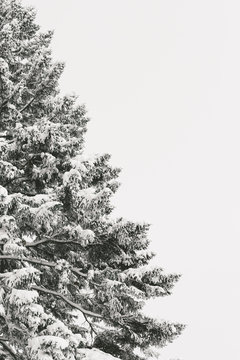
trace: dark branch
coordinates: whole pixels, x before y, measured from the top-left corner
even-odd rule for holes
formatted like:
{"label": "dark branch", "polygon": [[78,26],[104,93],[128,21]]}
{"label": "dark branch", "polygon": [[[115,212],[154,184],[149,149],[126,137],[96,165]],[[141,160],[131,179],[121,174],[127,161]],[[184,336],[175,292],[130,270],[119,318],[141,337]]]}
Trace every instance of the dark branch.
{"label": "dark branch", "polygon": [[12,349],[8,344],[6,344],[7,339],[3,338],[4,339],[0,338],[0,343],[2,346],[12,357],[13,358],[17,360],[17,357],[15,353]]}
{"label": "dark branch", "polygon": [[[16,260],[21,262],[24,261],[31,263],[37,264],[39,265],[51,267],[55,267],[57,264],[53,262],[49,262],[41,259],[42,260],[38,259],[24,257],[9,255],[0,255],[0,261],[3,260]],[[79,269],[73,267],[69,269],[74,273],[82,277],[87,278],[87,274],[86,273],[82,273]],[[0,243],[1,246],[3,244],[1,243]],[[98,285],[97,283],[96,285]]]}
{"label": "dark branch", "polygon": [[28,258],[19,256],[7,255],[0,255],[0,260],[10,260],[25,261],[31,263],[39,264],[40,265],[44,266],[55,267],[56,265],[57,264],[53,262],[49,262],[44,260],[40,260],[32,258]]}
{"label": "dark branch", "polygon": [[39,245],[42,244],[50,242],[52,242],[64,244],[71,244],[69,243],[73,244],[82,245],[79,242],[71,240],[63,240],[50,238],[46,238],[46,239],[41,240],[30,243],[25,245],[25,246],[29,248],[30,247],[34,247]]}
{"label": "dark branch", "polygon": [[33,97],[20,111],[20,113],[21,113],[27,109],[33,102],[36,98],[37,94],[34,96]]}
{"label": "dark branch", "polygon": [[81,311],[84,315],[93,317],[98,318],[103,318],[103,316],[102,315],[85,309],[80,305],[73,302],[63,295],[62,294],[52,290],[47,289],[37,286],[32,286],[32,289],[35,290],[58,297],[62,299],[65,302],[74,308],[75,308]]}

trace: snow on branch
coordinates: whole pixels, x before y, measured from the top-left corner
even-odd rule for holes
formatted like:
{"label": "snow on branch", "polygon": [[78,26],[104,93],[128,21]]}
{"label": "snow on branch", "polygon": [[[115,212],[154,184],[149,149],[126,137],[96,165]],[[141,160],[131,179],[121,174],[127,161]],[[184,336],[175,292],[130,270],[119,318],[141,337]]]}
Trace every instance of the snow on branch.
{"label": "snow on branch", "polygon": [[54,267],[57,265],[53,262],[49,262],[44,260],[40,260],[32,258],[28,258],[19,256],[7,255],[0,255],[0,260],[10,260],[25,261],[31,263],[39,264],[40,265],[45,266]]}
{"label": "snow on branch", "polygon": [[78,349],[77,352],[80,356],[80,360],[81,359],[83,354],[85,360],[121,360],[121,359],[114,357],[110,354],[104,352],[96,348],[89,349],[83,348],[82,349]]}
{"label": "snow on branch", "polygon": [[[57,265],[56,263],[47,261],[42,259],[37,259],[24,257],[11,255],[0,255],[0,261],[3,260],[16,260],[21,262],[25,261],[27,262],[36,264],[49,267],[56,267]],[[78,269],[73,267],[69,269],[73,272],[73,273],[82,277],[86,278],[89,276]],[[98,285],[97,283],[96,285]]]}
{"label": "snow on branch", "polygon": [[102,315],[85,309],[80,305],[73,302],[66,297],[62,294],[52,290],[46,289],[42,287],[36,286],[35,285],[31,287],[33,288],[31,289],[48,294],[50,294],[60,298],[65,302],[71,306],[81,311],[84,315],[93,317],[98,318],[103,318],[103,316]]}
{"label": "snow on branch", "polygon": [[34,247],[44,243],[51,242],[59,243],[64,244],[69,244],[69,243],[73,244],[82,245],[79,242],[71,240],[63,240],[50,238],[46,238],[46,239],[41,240],[30,243],[25,245],[27,247]]}

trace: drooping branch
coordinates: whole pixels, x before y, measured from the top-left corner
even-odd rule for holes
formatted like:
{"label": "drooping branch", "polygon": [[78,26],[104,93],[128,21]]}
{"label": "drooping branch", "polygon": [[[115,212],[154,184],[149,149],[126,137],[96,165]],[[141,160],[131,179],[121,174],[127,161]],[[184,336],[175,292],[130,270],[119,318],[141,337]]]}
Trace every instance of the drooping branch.
{"label": "drooping branch", "polygon": [[74,308],[75,308],[81,311],[84,315],[102,319],[103,317],[102,315],[85,309],[80,305],[75,303],[70,300],[65,296],[62,294],[52,290],[47,289],[37,286],[33,285],[32,288],[34,290],[55,296],[60,298],[65,302]]}
{"label": "drooping branch", "polygon": [[[42,259],[37,259],[25,257],[10,255],[0,255],[0,261],[3,260],[11,260],[24,261],[44,266],[52,267],[56,267],[58,265],[54,262],[50,262]],[[74,273],[82,277],[87,278],[87,274],[80,271],[78,268],[73,267],[69,269]],[[98,285],[97,283],[96,285]]]}

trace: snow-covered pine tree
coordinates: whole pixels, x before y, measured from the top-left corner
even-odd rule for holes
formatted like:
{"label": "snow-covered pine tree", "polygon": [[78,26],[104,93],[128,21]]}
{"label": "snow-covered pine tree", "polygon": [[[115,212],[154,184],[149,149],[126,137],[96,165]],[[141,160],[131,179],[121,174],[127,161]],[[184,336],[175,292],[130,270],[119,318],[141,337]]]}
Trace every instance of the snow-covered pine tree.
{"label": "snow-covered pine tree", "polygon": [[111,167],[108,155],[87,158],[83,152],[83,138],[88,120],[84,106],[79,105],[75,96],[59,96],[58,81],[64,66],[53,62],[50,47],[52,32],[41,33],[35,22],[35,10],[24,7],[18,0],[1,0],[0,7],[0,210],[0,359],[37,360],[109,360],[113,359],[136,360],[149,358],[151,347],[165,345],[179,335],[184,326],[177,323],[159,322],[144,315],[142,309],[145,301],[153,297],[169,295],[179,275],[165,275],[161,268],[151,268],[148,264],[154,254],[148,252],[148,224],[140,224],[112,217],[111,195],[117,190],[119,169]]}

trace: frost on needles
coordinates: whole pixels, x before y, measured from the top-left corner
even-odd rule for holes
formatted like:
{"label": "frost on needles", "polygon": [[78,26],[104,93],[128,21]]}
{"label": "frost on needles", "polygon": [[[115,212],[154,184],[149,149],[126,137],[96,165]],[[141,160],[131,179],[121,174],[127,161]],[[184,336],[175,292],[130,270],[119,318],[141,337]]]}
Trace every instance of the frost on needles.
{"label": "frost on needles", "polygon": [[60,96],[58,82],[64,67],[62,63],[53,62],[50,47],[52,32],[41,32],[35,22],[35,10],[24,7],[18,0],[1,0],[0,5],[0,359],[37,360],[132,360],[149,359],[154,348],[162,347],[181,333],[184,325],[158,321],[143,314],[144,301],[154,297],[169,295],[179,275],[165,275],[161,268],[152,268],[148,265],[153,255],[148,250],[148,224],[140,224],[112,217],[111,195],[117,191],[119,169],[110,166],[108,154],[88,158],[83,152],[84,136],[88,120],[84,106],[79,105],[75,96]]}

